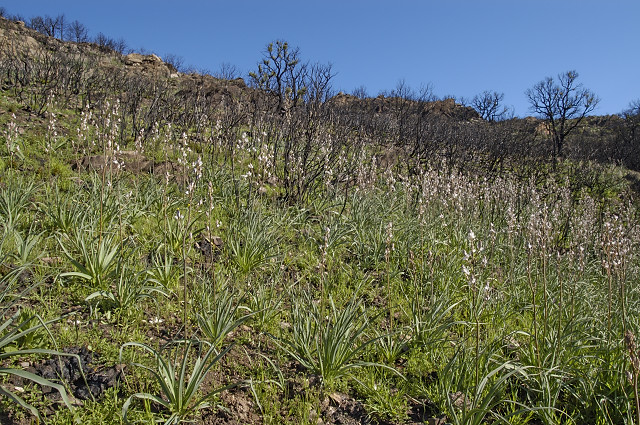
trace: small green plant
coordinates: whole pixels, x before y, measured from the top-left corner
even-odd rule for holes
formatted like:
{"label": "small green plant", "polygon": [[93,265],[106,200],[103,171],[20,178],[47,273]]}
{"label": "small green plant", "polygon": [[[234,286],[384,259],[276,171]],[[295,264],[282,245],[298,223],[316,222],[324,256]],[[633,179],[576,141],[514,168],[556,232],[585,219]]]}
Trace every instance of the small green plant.
{"label": "small green plant", "polygon": [[[149,281],[154,283],[168,290],[175,290],[177,287],[182,276],[182,269],[179,265],[175,264],[173,256],[164,249],[157,249],[152,255],[152,267],[146,271]],[[187,267],[187,272],[189,272],[191,268]]]}
{"label": "small green plant", "polygon": [[94,292],[86,297],[85,301],[90,304],[102,306],[107,311],[115,311],[126,316],[131,309],[144,299],[152,299],[155,294],[161,295],[165,297],[169,297],[169,293],[163,288],[155,285],[148,285],[147,280],[141,281],[140,275],[129,271],[126,267],[122,267],[119,273],[119,278],[112,284],[108,290],[101,290]]}
{"label": "small green plant", "polygon": [[[231,348],[231,345],[219,353],[213,345],[207,343],[190,341],[178,341],[171,344],[166,354],[142,343],[134,342],[125,343],[120,350],[120,359],[122,363],[123,351],[128,347],[138,348],[151,355],[152,367],[139,363],[133,363],[134,366],[139,367],[149,372],[160,387],[161,395],[146,393],[136,393],[127,398],[122,408],[123,419],[127,422],[127,415],[134,398],[150,401],[159,405],[166,413],[164,420],[164,425],[171,425],[189,421],[194,414],[200,410],[211,406],[210,400],[219,393],[234,386],[233,384],[211,390],[205,394],[201,394],[203,384],[208,374]],[[192,368],[190,363],[193,358],[194,346],[197,353]],[[207,345],[209,349],[203,350]]]}
{"label": "small green plant", "polygon": [[[580,387],[589,385],[581,368],[581,362],[595,351],[597,340],[586,333],[588,318],[578,318],[564,322],[559,326],[559,317],[552,315],[549,319],[548,332],[538,337],[538,344],[523,344],[518,351],[518,358],[523,366],[530,368],[527,381],[529,404],[540,409],[535,413],[544,424],[551,424],[571,420],[573,413],[569,403],[574,407],[585,401],[577,397],[580,391]],[[522,332],[522,336],[528,336],[530,341],[534,339],[533,335]]]}
{"label": "small green plant", "polygon": [[15,113],[12,113],[12,120],[6,125],[6,129],[4,132],[5,143],[6,149],[10,159],[9,164],[12,169],[14,165],[14,157],[24,161],[24,155],[20,146],[20,138],[18,126],[17,126]]}
{"label": "small green plant", "polygon": [[240,310],[246,310],[246,308],[240,304],[241,298],[237,301],[234,292],[226,288],[222,288],[220,291],[208,293],[202,305],[203,314],[197,313],[196,317],[200,329],[209,342],[214,348],[218,349],[222,344],[227,335],[251,318],[254,313],[239,314]]}
{"label": "small green plant", "polygon": [[92,237],[81,234],[81,230],[75,230],[75,247],[79,254],[79,260],[76,259],[69,248],[58,238],[59,243],[65,255],[78,271],[61,273],[61,277],[76,277],[86,281],[94,288],[104,288],[106,283],[113,277],[118,261],[118,255],[120,251],[120,243],[115,237],[106,235],[99,240],[88,240]]}
{"label": "small green plant", "polygon": [[34,191],[34,188],[32,184],[25,184],[14,182],[10,185],[0,189],[0,220],[4,223],[4,227],[12,229],[17,225],[18,225],[22,217],[26,214],[28,206],[30,205],[30,199]]}
{"label": "small green plant", "polygon": [[69,177],[73,175],[72,169],[67,163],[62,160],[58,158],[52,157],[49,161],[48,165],[49,169],[49,173],[53,176],[55,176],[61,179]]}
{"label": "small green plant", "polygon": [[274,223],[256,212],[248,212],[243,214],[235,220],[230,231],[228,247],[231,259],[237,268],[241,273],[245,274],[262,266],[269,260],[274,257],[274,250],[277,242],[277,238],[274,231],[271,227]]}
{"label": "small green plant", "polygon": [[[20,336],[11,344],[5,345],[4,348],[5,353],[15,352],[21,350],[37,348],[42,348],[46,346],[48,336],[44,329],[43,323],[40,318],[39,315],[30,309],[26,308],[17,311],[14,322],[16,329],[9,331],[14,331],[20,333]],[[34,329],[30,332],[22,332],[29,329]]]}
{"label": "small green plant", "polygon": [[385,363],[393,364],[409,347],[410,338],[407,334],[406,330],[400,326],[396,326],[400,328],[392,332],[387,331],[375,328],[373,334],[376,341],[375,347],[377,353]]}
{"label": "small green plant", "polygon": [[[18,312],[0,324],[0,362],[4,362],[12,357],[19,357],[31,355],[47,355],[56,356],[65,354],[58,351],[40,348],[27,348],[30,343],[41,344],[39,331],[47,328],[47,324],[37,316],[31,316],[21,322],[22,315]],[[0,377],[12,375],[32,382],[39,385],[51,387],[58,391],[67,407],[72,410],[71,402],[63,385],[51,381],[33,373],[21,369],[9,367],[0,367]],[[36,408],[28,403],[21,396],[0,385],[0,393],[27,410],[40,419],[40,415]]]}
{"label": "small green plant", "polygon": [[42,240],[42,233],[34,234],[29,231],[24,238],[20,231],[14,230],[13,236],[16,247],[16,252],[13,257],[19,264],[24,266],[30,264],[43,254],[40,253],[35,253],[34,247]]}
{"label": "small green plant", "polygon": [[443,344],[449,337],[447,333],[451,327],[464,323],[453,319],[453,312],[455,308],[459,303],[452,303],[445,298],[447,297],[442,297],[427,304],[422,300],[413,299],[409,301],[409,308],[406,314],[408,316],[412,334],[412,344],[419,347],[430,347]]}
{"label": "small green plant", "polygon": [[381,364],[359,360],[359,356],[366,347],[376,341],[365,337],[370,323],[367,319],[361,302],[354,300],[339,308],[335,304],[332,297],[329,297],[329,310],[326,317],[322,317],[318,307],[310,299],[303,303],[299,299],[293,302],[291,314],[292,326],[292,335],[289,339],[279,340],[281,345],[295,360],[312,373],[321,376],[325,384],[332,385],[338,379],[350,373],[352,369],[368,366],[385,367],[391,370],[395,370]]}
{"label": "small green plant", "polygon": [[163,240],[165,245],[174,256],[178,257],[182,257],[184,253],[182,248],[187,248],[187,252],[189,247],[184,247],[185,242],[190,236],[188,235],[196,235],[203,229],[196,229],[195,227],[198,217],[192,217],[190,213],[186,215],[177,208],[173,217],[166,217],[161,226],[163,233]]}
{"label": "small green plant", "polygon": [[[486,423],[488,418],[497,423],[510,424],[509,419],[533,410],[516,400],[510,400],[510,394],[508,390],[509,382],[517,378],[527,379],[527,368],[505,360],[495,355],[491,346],[480,352],[481,358],[475,361],[483,364],[482,373],[476,387],[474,361],[468,358],[468,349],[462,346],[443,369],[438,378],[439,394],[443,399],[442,403],[452,423],[456,425],[480,425]],[[506,413],[496,408],[505,404],[511,407]]]}
{"label": "small green plant", "polygon": [[286,291],[278,291],[274,281],[269,283],[259,281],[253,287],[248,290],[246,295],[247,299],[247,306],[253,315],[253,322],[259,329],[263,329],[267,324],[271,320],[278,315],[281,309]]}
{"label": "small green plant", "polygon": [[368,369],[363,378],[357,381],[359,385],[358,390],[365,399],[364,404],[369,416],[378,420],[383,419],[379,422],[403,423],[406,419],[408,409],[407,402],[407,394],[396,387],[395,383],[384,369]]}
{"label": "small green plant", "polygon": [[638,348],[635,340],[635,336],[632,331],[626,330],[624,337],[625,345],[628,353],[631,370],[629,373],[629,377],[633,388],[637,422],[640,424],[640,398],[638,388],[638,378],[640,374],[640,361]]}
{"label": "small green plant", "polygon": [[53,194],[53,199],[40,205],[40,210],[44,212],[49,220],[49,227],[54,231],[63,234],[72,234],[74,230],[82,225],[87,216],[86,212],[78,202],[67,195],[66,196],[57,191]]}

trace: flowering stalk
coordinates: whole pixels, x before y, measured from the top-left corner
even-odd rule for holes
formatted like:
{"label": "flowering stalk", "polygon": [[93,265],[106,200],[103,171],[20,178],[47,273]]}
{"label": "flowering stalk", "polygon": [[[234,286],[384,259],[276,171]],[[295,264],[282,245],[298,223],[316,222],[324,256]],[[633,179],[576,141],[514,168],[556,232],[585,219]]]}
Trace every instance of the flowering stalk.
{"label": "flowering stalk", "polygon": [[[191,150],[189,147],[186,133],[183,133],[181,139],[181,154],[177,162],[182,166],[184,175],[187,176],[187,168],[190,164],[192,175],[188,182],[185,193],[188,197],[187,212],[185,224],[185,230],[183,234],[182,248],[183,262],[183,295],[184,309],[183,313],[184,333],[185,340],[188,336],[188,285],[187,272],[188,272],[186,259],[187,259],[187,230],[189,229],[191,221],[192,205],[194,198],[194,194],[197,182],[202,178],[203,163],[200,156],[193,162],[189,164],[188,159]],[[190,233],[189,238],[193,237]]]}
{"label": "flowering stalk", "polygon": [[8,123],[7,128],[5,131],[5,138],[7,150],[9,154],[10,158],[10,169],[13,169],[14,160],[14,156],[18,156],[19,158],[23,158],[23,155],[20,149],[18,142],[19,132],[18,127],[16,123],[16,118],[15,114],[12,114],[12,121]]}
{"label": "flowering stalk", "polygon": [[640,375],[640,358],[638,354],[638,348],[636,343],[634,334],[631,331],[627,330],[624,337],[628,352],[631,366],[631,371],[626,375],[633,386],[636,407],[637,423],[640,425],[640,399],[638,389],[638,379]]}
{"label": "flowering stalk", "polygon": [[479,379],[479,364],[480,342],[480,322],[479,317],[480,301],[479,290],[474,269],[476,258],[479,250],[476,246],[476,237],[474,231],[470,230],[468,235],[468,239],[470,247],[470,251],[465,253],[464,260],[468,263],[469,267],[463,264],[462,269],[467,281],[469,295],[471,302],[471,309],[470,313],[473,318],[475,327],[475,388],[478,389]]}
{"label": "flowering stalk", "polygon": [[386,271],[387,285],[387,298],[389,313],[389,330],[391,331],[393,328],[393,320],[394,312],[392,298],[393,293],[391,285],[390,272],[390,256],[394,249],[393,236],[393,223],[389,221],[387,228],[385,255]]}

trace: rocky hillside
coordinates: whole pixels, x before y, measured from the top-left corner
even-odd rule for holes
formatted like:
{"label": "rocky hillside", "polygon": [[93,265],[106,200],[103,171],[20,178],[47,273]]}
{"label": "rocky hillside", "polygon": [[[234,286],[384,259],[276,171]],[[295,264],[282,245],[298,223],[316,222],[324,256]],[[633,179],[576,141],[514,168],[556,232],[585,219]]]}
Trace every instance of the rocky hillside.
{"label": "rocky hillside", "polygon": [[[237,132],[252,127],[258,122],[271,128],[298,125],[298,129],[287,131],[290,138],[306,126],[305,138],[314,136],[308,130],[321,122],[346,136],[355,132],[366,142],[388,147],[409,157],[404,163],[420,162],[438,155],[462,168],[479,167],[487,171],[522,168],[519,164],[548,162],[551,151],[547,123],[531,117],[495,123],[485,122],[474,108],[461,105],[450,99],[424,101],[393,95],[362,98],[342,93],[333,94],[329,83],[324,86],[320,104],[310,98],[294,105],[283,124],[281,102],[273,99],[273,91],[250,88],[243,79],[225,80],[197,73],[182,73],[155,54],[121,54],[111,48],[93,43],[64,42],[26,27],[24,23],[0,19],[0,70],[2,88],[23,106],[21,110],[11,112],[34,117],[43,117],[52,102],[78,112],[117,99],[122,120],[127,126],[120,131],[122,147],[140,137],[148,138],[153,129],[170,123],[176,131],[186,131],[202,142],[207,137],[202,131],[204,122],[213,122],[229,141],[237,137]],[[639,114],[630,113],[624,116],[588,117],[569,139],[564,155],[569,160],[619,164],[640,171]],[[309,128],[311,119],[316,123]]]}
{"label": "rocky hillside", "polygon": [[[192,73],[186,74],[177,71],[175,67],[155,54],[141,54],[137,53],[121,54],[111,49],[87,42],[79,43],[59,40],[42,34],[26,26],[24,22],[0,18],[0,44],[6,60],[12,57],[19,57],[24,63],[42,58],[47,55],[58,55],[84,61],[86,66],[97,66],[105,70],[114,72],[123,71],[130,75],[140,75],[162,79],[173,79],[199,88],[206,98],[211,98],[216,104],[222,100],[222,93],[237,98],[242,97],[248,89],[243,79],[221,80],[205,74]],[[401,98],[380,96],[363,99],[340,92],[331,99],[331,103],[341,107],[356,107],[375,114],[391,113],[397,103],[406,100]],[[456,104],[452,98],[427,102],[410,101],[414,107],[421,102],[425,113],[437,114],[461,121],[481,118],[473,108]]]}

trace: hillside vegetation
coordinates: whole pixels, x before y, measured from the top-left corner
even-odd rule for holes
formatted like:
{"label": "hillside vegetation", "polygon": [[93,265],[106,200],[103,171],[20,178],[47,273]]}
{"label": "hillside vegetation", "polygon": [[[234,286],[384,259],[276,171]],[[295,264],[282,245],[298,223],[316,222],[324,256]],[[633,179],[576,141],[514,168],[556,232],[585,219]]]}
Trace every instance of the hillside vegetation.
{"label": "hillside vegetation", "polygon": [[[230,424],[640,424],[638,387],[640,360],[636,337],[640,331],[640,219],[637,200],[638,110],[611,117],[587,117],[567,139],[561,155],[553,151],[547,122],[534,118],[493,121],[451,99],[436,99],[428,89],[417,94],[400,83],[394,91],[374,98],[332,93],[330,66],[289,61],[288,85],[276,85],[269,71],[260,67],[246,82],[181,72],[155,55],[127,54],[94,43],[61,41],[4,18],[0,22],[0,340],[0,423],[70,424],[177,423]],[[278,40],[263,53],[265,66],[297,51]]]}

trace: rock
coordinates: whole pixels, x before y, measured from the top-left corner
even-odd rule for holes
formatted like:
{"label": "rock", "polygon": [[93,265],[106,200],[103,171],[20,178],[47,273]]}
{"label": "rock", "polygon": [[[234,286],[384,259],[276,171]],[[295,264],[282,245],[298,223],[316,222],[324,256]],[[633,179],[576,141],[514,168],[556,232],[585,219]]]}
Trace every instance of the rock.
{"label": "rock", "polygon": [[511,357],[517,357],[519,349],[521,348],[521,345],[512,335],[505,337],[503,346],[506,353],[507,354]]}
{"label": "rock", "polygon": [[219,236],[215,236],[211,237],[211,240],[203,236],[200,240],[195,242],[194,247],[206,258],[215,261],[218,257],[220,253],[223,242]]}
{"label": "rock", "polygon": [[452,404],[455,408],[461,409],[465,408],[469,410],[472,406],[471,400],[462,392],[458,391],[458,392],[448,394],[450,400]]}
{"label": "rock", "polygon": [[143,56],[140,54],[136,53],[132,53],[125,56],[124,61],[125,65],[131,66],[138,65],[142,64],[143,60]]}
{"label": "rock", "polygon": [[237,85],[238,87],[245,88],[247,87],[245,82],[244,79],[239,77],[231,81]]}
{"label": "rock", "polygon": [[152,172],[154,175],[159,176],[164,178],[168,175],[170,180],[174,180],[180,182],[184,182],[186,179],[183,174],[183,169],[177,164],[170,161],[164,161],[162,162],[156,163],[153,165]]}
{"label": "rock", "polygon": [[344,402],[348,400],[348,396],[342,393],[336,392],[329,394],[329,398],[334,402],[339,405],[343,404]]}
{"label": "rock", "polygon": [[282,321],[279,325],[280,325],[280,328],[284,330],[289,329],[290,329],[292,325],[290,323]]}
{"label": "rock", "polygon": [[63,262],[63,259],[60,257],[43,257],[39,260],[43,263],[47,265],[54,265],[59,264]]}

